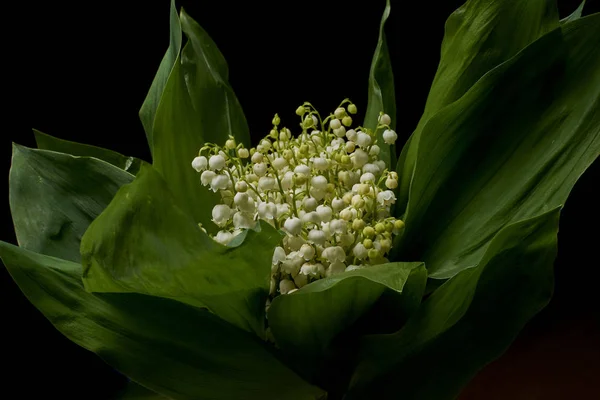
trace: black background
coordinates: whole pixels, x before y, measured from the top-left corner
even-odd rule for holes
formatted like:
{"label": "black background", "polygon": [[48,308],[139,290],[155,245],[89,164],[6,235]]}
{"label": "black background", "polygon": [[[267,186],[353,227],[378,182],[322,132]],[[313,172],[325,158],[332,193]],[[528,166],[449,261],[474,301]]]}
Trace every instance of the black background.
{"label": "black background", "polygon": [[[168,44],[169,0],[117,2],[46,1],[22,2],[3,12],[3,126],[0,141],[0,173],[8,176],[12,142],[34,147],[32,128],[66,139],[97,145],[148,160],[150,156],[137,113]],[[254,141],[268,132],[273,113],[277,112],[289,127],[298,123],[293,110],[304,101],[310,101],[326,114],[345,97],[350,97],[364,113],[369,68],[384,4],[384,0],[355,2],[312,0],[275,2],[177,1],[209,32],[229,63],[231,83],[245,111]],[[594,192],[600,176],[600,163],[595,163],[575,187],[565,207],[560,225],[556,291],[552,303],[527,326],[509,353],[486,369],[464,394],[465,399],[515,398],[534,399],[591,398],[599,389],[600,338],[596,290],[598,279],[598,195]],[[25,299],[4,268],[0,268],[1,356],[0,397],[15,398],[107,399],[126,381],[95,356],[68,341]],[[464,1],[454,0],[435,3],[427,1],[394,2],[387,33],[395,75],[398,110],[397,130],[403,142],[417,123],[437,65],[445,18]],[[15,243],[5,182],[0,200],[1,240]],[[579,2],[562,0],[559,4],[562,16],[569,14]],[[588,1],[587,12],[598,11],[598,1]]]}

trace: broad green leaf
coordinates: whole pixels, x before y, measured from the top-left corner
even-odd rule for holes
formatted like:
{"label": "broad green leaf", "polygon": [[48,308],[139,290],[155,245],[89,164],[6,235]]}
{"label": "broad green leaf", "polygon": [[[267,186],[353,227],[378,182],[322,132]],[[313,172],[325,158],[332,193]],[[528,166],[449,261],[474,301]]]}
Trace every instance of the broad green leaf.
{"label": "broad green leaf", "polygon": [[180,15],[182,28],[189,41],[189,45],[184,46],[181,59],[181,65],[188,91],[194,108],[199,115],[200,126],[196,127],[205,141],[223,145],[230,135],[234,137],[238,143],[243,143],[246,147],[250,147],[250,139],[249,128],[241,106],[229,82],[229,70],[225,59],[214,42],[199,24],[188,15],[182,8]]}
{"label": "broad green leaf", "polygon": [[[368,84],[368,104],[365,116],[364,127],[375,130],[378,124],[378,120],[380,112],[387,113],[391,119],[391,128],[395,129],[397,116],[396,109],[393,72],[384,30],[386,22],[390,14],[390,0],[387,0],[383,15],[381,20],[378,41],[371,65]],[[383,128],[377,132],[377,138],[380,148],[379,159],[385,161],[388,168],[394,169],[396,160],[396,154],[395,145],[389,146],[383,140]]]}
{"label": "broad green leaf", "polygon": [[560,23],[563,24],[571,22],[576,20],[582,17],[583,10],[586,2],[586,0],[583,0],[574,12],[568,16],[560,20]]}
{"label": "broad green leaf", "polygon": [[114,151],[90,145],[69,141],[54,137],[34,129],[36,143],[39,149],[48,150],[77,156],[94,157],[107,162],[134,175],[139,171],[142,160],[132,157],[128,157]]}
{"label": "broad green leaf", "polygon": [[239,142],[249,144],[248,126],[240,105],[227,81],[228,77],[227,64],[214,43],[196,22],[195,22],[182,10],[180,17],[182,29],[188,37],[188,41],[174,65],[164,90],[160,104],[156,112],[153,131],[154,165],[165,179],[174,195],[178,198],[184,208],[193,215],[196,222],[200,222],[211,233],[216,232],[216,227],[211,221],[211,208],[216,203],[219,197],[200,184],[200,175],[191,167],[191,163],[201,147],[208,141],[216,142],[222,145],[231,134]]}
{"label": "broad green leaf", "polygon": [[575,182],[600,153],[600,35],[600,13],[564,25],[530,45],[515,57],[488,73],[461,99],[447,107],[430,120],[423,130],[406,218],[406,229],[398,249],[402,259],[425,260],[430,278],[447,278],[478,263],[493,237],[505,225],[543,213],[565,202]]}
{"label": "broad green leaf", "polygon": [[86,289],[93,292],[135,292],[170,298],[199,307],[206,307],[225,320],[241,328],[264,336],[264,320],[266,299],[269,288],[273,251],[281,239],[280,233],[266,223],[259,223],[260,231],[249,231],[243,243],[236,247],[226,247],[216,242],[200,229],[190,216],[182,210],[159,174],[150,165],[143,165],[134,182],[120,190],[106,209],[89,227],[82,240],[81,250],[84,269],[83,278]]}
{"label": "broad green leaf", "polygon": [[401,330],[390,335],[374,335],[365,337],[359,356],[361,360],[353,376],[348,399],[363,399],[376,392],[378,399],[396,399],[400,393],[404,400],[454,399],[466,383],[485,365],[502,354],[516,337],[527,321],[547,304],[553,292],[553,264],[556,254],[560,206],[540,216],[507,226],[493,240],[479,266],[461,272],[448,281],[431,295]]}
{"label": "broad green leaf", "polygon": [[169,398],[144,387],[130,380],[125,389],[117,396],[117,400],[169,400]]}
{"label": "broad green leaf", "polygon": [[181,49],[182,35],[181,27],[177,11],[175,4],[175,0],[171,0],[170,17],[170,39],[169,46],[159,66],[159,68],[154,78],[148,93],[143,103],[139,112],[139,116],[145,131],[150,150],[153,155],[154,152],[153,139],[154,123],[158,107],[172,70],[175,64]]}
{"label": "broad green leaf", "polygon": [[12,165],[9,177],[9,200],[17,241],[21,247],[36,252],[77,262],[81,261],[79,250],[81,238],[91,221],[95,219],[111,201],[120,186],[131,182],[134,177],[123,170],[99,159],[87,157],[79,157],[47,150],[32,149],[14,144],[13,149]]}
{"label": "broad green leaf", "polygon": [[324,395],[321,390],[304,382],[276,358],[268,348],[256,338],[228,324],[210,312],[167,299],[137,294],[91,294],[85,291],[81,282],[81,266],[76,263],[34,253],[0,241],[0,257],[14,279],[31,303],[43,313],[58,330],[75,343],[95,353],[119,371],[139,383],[174,400],[221,399],[287,399],[292,400],[317,399]]}
{"label": "broad green leaf", "polygon": [[558,13],[555,1],[541,0],[469,0],[449,17],[445,26],[445,35],[442,43],[440,63],[429,93],[423,114],[410,140],[404,147],[397,168],[400,178],[396,208],[399,214],[403,214],[408,202],[409,191],[417,158],[417,154],[423,129],[427,123],[438,111],[462,97],[484,74],[512,57],[525,47],[559,25]]}
{"label": "broad green leaf", "polygon": [[269,326],[278,345],[286,352],[295,357],[317,357],[323,353],[335,337],[353,324],[369,310],[387,288],[401,294],[411,275],[411,285],[421,288],[418,297],[419,301],[425,287],[426,273],[423,263],[387,263],[331,276],[314,282],[291,294],[278,296],[273,301],[268,312]]}

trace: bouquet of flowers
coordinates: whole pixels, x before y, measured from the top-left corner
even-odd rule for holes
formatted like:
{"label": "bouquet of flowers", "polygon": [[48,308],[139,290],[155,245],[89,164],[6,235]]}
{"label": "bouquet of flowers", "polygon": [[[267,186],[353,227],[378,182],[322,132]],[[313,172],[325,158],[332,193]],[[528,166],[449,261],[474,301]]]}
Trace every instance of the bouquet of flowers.
{"label": "bouquet of flowers", "polygon": [[439,65],[422,117],[404,147],[397,153],[396,111],[392,70],[384,30],[391,8],[387,0],[368,81],[368,102],[364,121],[356,121],[359,106],[346,99],[325,115],[306,102],[295,109],[299,122],[288,126],[275,113],[270,132],[252,147],[243,111],[228,81],[227,63],[205,31],[172,0],[170,20],[170,44],[139,113],[152,154],[152,163],[93,146],[66,141],[35,130],[37,150],[14,144],[10,182],[10,204],[19,247],[0,241],[0,258],[25,295],[66,337],[94,353],[132,380],[124,399],[453,399],[482,366],[503,354],[525,323],[551,299],[559,213],[577,179],[600,154],[600,14],[582,16],[583,3],[571,16],[560,20],[554,1],[469,0],[448,18]]}

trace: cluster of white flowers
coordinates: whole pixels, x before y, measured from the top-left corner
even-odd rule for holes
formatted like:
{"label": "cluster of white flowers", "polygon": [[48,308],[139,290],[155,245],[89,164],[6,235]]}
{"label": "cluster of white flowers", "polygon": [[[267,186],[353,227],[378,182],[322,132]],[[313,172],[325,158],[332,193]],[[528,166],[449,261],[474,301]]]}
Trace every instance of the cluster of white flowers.
{"label": "cluster of white flowers", "polygon": [[241,230],[254,227],[259,218],[286,232],[280,246],[275,249],[272,262],[271,297],[292,292],[317,279],[343,272],[387,262],[386,256],[391,249],[393,236],[404,228],[404,222],[390,215],[390,207],[396,200],[393,190],[399,185],[397,172],[387,170],[385,162],[379,159],[380,148],[376,139],[378,130],[383,130],[384,146],[393,144],[398,136],[390,127],[390,116],[381,113],[376,132],[360,127],[352,128],[352,115],[357,112],[356,106],[345,99],[333,113],[323,120],[310,103],[305,103],[295,111],[301,119],[301,133],[295,138],[289,129],[280,126],[280,118],[275,114],[272,131],[254,148],[247,149],[230,137],[223,147],[206,143],[192,163],[192,167],[201,174],[200,183],[221,194],[221,202],[212,209],[213,220],[221,229],[213,238],[226,246]]}

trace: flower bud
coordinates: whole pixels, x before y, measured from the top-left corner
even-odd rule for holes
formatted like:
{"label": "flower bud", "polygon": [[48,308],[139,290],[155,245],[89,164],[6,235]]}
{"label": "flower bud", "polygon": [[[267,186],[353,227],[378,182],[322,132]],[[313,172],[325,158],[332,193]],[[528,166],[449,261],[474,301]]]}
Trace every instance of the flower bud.
{"label": "flower bud", "polygon": [[327,188],[328,181],[327,180],[324,176],[320,175],[316,176],[314,176],[311,180],[311,184],[314,188],[323,190]]}
{"label": "flower bud", "polygon": [[279,288],[280,292],[282,295],[287,294],[290,292],[294,289],[296,289],[296,286],[292,280],[286,279],[282,279],[279,284]]}
{"label": "flower bud", "polygon": [[376,248],[372,248],[368,250],[368,255],[369,259],[373,260],[378,258],[380,254],[379,250],[375,249]]}
{"label": "flower bud", "polygon": [[388,125],[391,123],[391,119],[389,115],[385,114],[381,114],[378,120],[379,124],[384,125]]}
{"label": "flower bud", "polygon": [[345,149],[347,153],[352,153],[355,149],[356,146],[354,142],[352,141],[347,141],[345,145]]}
{"label": "flower bud", "polygon": [[332,207],[336,212],[341,210],[346,206],[345,202],[341,199],[336,197],[332,201]]}
{"label": "flower bud", "polygon": [[346,130],[344,126],[341,127],[336,129],[333,129],[333,132],[336,137],[341,138],[345,137],[346,134]]}
{"label": "flower bud", "polygon": [[358,136],[358,135],[355,130],[351,129],[346,132],[346,136],[348,140],[355,142]]}
{"label": "flower bud", "polygon": [[344,108],[340,107],[334,111],[334,114],[337,119],[341,119],[345,116],[346,112]]}
{"label": "flower bud", "polygon": [[208,163],[208,162],[207,158],[203,156],[198,156],[200,157],[195,157],[192,162],[192,167],[198,172],[200,172],[206,170]]}
{"label": "flower bud", "polygon": [[355,104],[350,104],[347,108],[349,113],[354,114],[358,113],[357,112],[357,108]]}
{"label": "flower bud", "polygon": [[385,182],[385,186],[389,189],[394,189],[398,187],[398,181],[394,179],[388,178]]}
{"label": "flower bud", "polygon": [[311,197],[306,197],[305,199],[304,197],[303,203],[304,211],[309,212],[313,211],[317,208],[318,202],[315,198]]}
{"label": "flower bud", "polygon": [[287,166],[288,164],[288,163],[286,159],[282,157],[279,157],[272,161],[272,163],[273,167],[277,170],[281,170]]}
{"label": "flower bud", "polygon": [[365,202],[363,198],[359,195],[358,194],[353,196],[352,201],[351,203],[353,207],[358,208],[362,208],[365,206]]}
{"label": "flower bud", "polygon": [[231,150],[236,148],[236,143],[234,139],[230,138],[225,142],[225,146],[226,148]]}
{"label": "flower bud", "polygon": [[342,126],[340,120],[336,118],[336,119],[331,120],[329,126],[333,129],[338,129]]}
{"label": "flower bud", "polygon": [[249,153],[248,149],[244,148],[241,148],[237,150],[237,154],[239,158],[244,159],[249,157]]}
{"label": "flower bud", "polygon": [[364,239],[363,241],[363,245],[364,245],[366,249],[371,249],[373,247],[373,243],[371,239]]}
{"label": "flower bud", "polygon": [[355,219],[352,223],[352,229],[356,231],[358,231],[362,230],[365,226],[366,225],[363,219]]}
{"label": "flower bud", "polygon": [[273,117],[272,123],[274,126],[278,126],[280,123],[280,119],[278,115],[279,114],[275,114],[274,119]]}
{"label": "flower bud", "polygon": [[366,258],[368,254],[368,251],[362,243],[357,243],[353,249],[353,255],[357,258],[361,260]]}
{"label": "flower bud", "polygon": [[267,165],[264,163],[255,163],[253,167],[253,171],[257,176],[261,177],[266,174],[267,170]]}
{"label": "flower bud", "polygon": [[300,106],[295,110],[296,115],[301,116],[303,116],[305,114],[306,110],[304,106]]}
{"label": "flower bud", "polygon": [[342,120],[342,124],[347,127],[351,126],[352,124],[352,118],[348,115],[346,115]]}
{"label": "flower bud", "polygon": [[376,224],[375,227],[376,232],[380,234],[386,231],[385,225],[382,223],[380,222]]}
{"label": "flower bud", "polygon": [[363,230],[363,235],[368,238],[371,238],[375,236],[375,230],[370,226],[366,226]]}
{"label": "flower bud", "polygon": [[248,186],[246,182],[242,181],[238,181],[235,185],[235,190],[238,192],[244,193],[245,192],[248,190]]}
{"label": "flower bud", "polygon": [[219,243],[223,245],[227,245],[234,237],[234,236],[231,232],[222,230],[217,233],[217,234],[213,239]]}
{"label": "flower bud", "polygon": [[262,153],[260,152],[256,152],[252,155],[251,160],[252,162],[256,164],[256,163],[260,163],[262,162],[264,157]]}
{"label": "flower bud", "polygon": [[376,156],[378,156],[380,152],[380,147],[378,145],[374,144],[375,145],[372,145],[369,151],[369,155]]}

